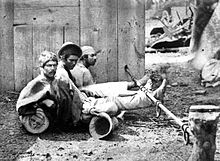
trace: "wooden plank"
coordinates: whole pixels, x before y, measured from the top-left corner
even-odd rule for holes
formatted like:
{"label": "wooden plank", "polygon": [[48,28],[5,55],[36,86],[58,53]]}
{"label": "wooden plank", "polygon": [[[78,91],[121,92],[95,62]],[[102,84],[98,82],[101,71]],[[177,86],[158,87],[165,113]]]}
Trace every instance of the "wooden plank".
{"label": "wooden plank", "polygon": [[77,8],[73,8],[71,17],[72,17],[71,21],[67,23],[65,23],[64,28],[64,38],[63,42],[67,42],[70,41],[76,44],[80,45],[80,5],[79,7],[80,2],[79,1],[81,0],[74,0],[77,1],[78,5],[78,7]]}
{"label": "wooden plank", "polygon": [[39,56],[41,52],[45,50],[49,50],[49,47],[47,39],[47,35],[49,26],[35,26],[34,24],[33,29],[33,45],[34,43],[33,48],[33,78],[34,78],[39,75],[40,71],[39,64]]}
{"label": "wooden plank", "polygon": [[61,46],[62,46],[63,42],[63,35],[64,31],[62,30],[64,30],[63,26],[57,25],[51,25],[49,29],[49,32],[47,34],[47,38],[48,38],[50,39],[46,41],[49,41],[49,50],[55,53],[57,53]]}
{"label": "wooden plank", "polygon": [[15,6],[15,11],[14,24],[15,26],[24,25],[33,25],[33,59],[32,57],[33,63],[33,79],[39,74],[39,64],[38,59],[39,55],[42,51],[47,50],[57,53],[62,44],[66,41],[70,41],[74,42],[78,44],[79,42],[79,0],[64,0],[60,1],[56,0],[51,0],[47,1],[41,0],[17,0]]}
{"label": "wooden plank", "polygon": [[32,70],[33,66],[32,57],[32,26],[22,25],[20,26],[14,27],[14,58],[15,78],[15,89],[16,91],[20,91],[31,79],[32,81]]}
{"label": "wooden plank", "polygon": [[39,75],[39,61],[38,61],[40,53],[44,51],[45,50],[51,51],[55,53],[57,53],[57,52],[63,43],[63,27],[59,25],[37,25],[33,27],[33,42],[34,46],[33,47],[33,77],[37,77],[35,76]]}
{"label": "wooden plank", "polygon": [[15,8],[36,8],[53,7],[58,7],[65,6],[70,7],[75,6],[75,7],[79,6],[79,4],[78,0],[15,0],[15,5],[14,3]]}
{"label": "wooden plank", "polygon": [[41,25],[46,24],[50,24],[63,25],[67,24],[71,25],[74,24],[75,21],[78,21],[79,17],[78,12],[79,14],[79,10],[78,7],[43,7],[45,8],[35,9],[37,8],[29,9],[15,8],[14,24],[16,25],[23,24],[39,24]]}
{"label": "wooden plank", "polygon": [[145,64],[145,54],[144,50],[145,42],[145,33],[144,29],[145,25],[145,16],[144,1],[134,0],[118,0],[118,70],[119,80],[128,80],[129,78],[126,74],[124,70],[124,66],[127,64],[132,71],[136,78],[140,78],[142,77],[144,73],[145,67],[144,62]]}
{"label": "wooden plank", "polygon": [[13,56],[14,52],[13,43],[13,22],[14,14],[13,10],[14,2],[13,0],[1,0],[0,3],[0,93],[7,90],[14,90],[14,67],[13,62],[14,58]]}
{"label": "wooden plank", "polygon": [[95,67],[91,68],[93,74],[98,83],[103,82],[114,81],[118,81],[117,68],[117,0],[104,0],[100,1],[86,0],[88,1],[81,0],[80,3],[81,8],[80,9],[80,19],[81,25],[80,23],[81,31],[81,45],[89,45],[93,46],[96,50],[98,49],[102,49],[102,53],[98,55],[97,62]]}
{"label": "wooden plank", "polygon": [[80,34],[79,23],[79,19],[78,19],[74,21],[76,23],[72,24],[66,24],[64,27],[64,42],[69,42],[69,41],[74,43],[78,45],[80,44]]}

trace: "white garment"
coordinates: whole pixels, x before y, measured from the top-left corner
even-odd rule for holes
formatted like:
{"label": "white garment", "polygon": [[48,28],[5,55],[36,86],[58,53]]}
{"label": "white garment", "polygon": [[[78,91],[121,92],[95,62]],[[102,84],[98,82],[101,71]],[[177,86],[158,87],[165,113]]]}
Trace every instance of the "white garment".
{"label": "white garment", "polygon": [[220,60],[212,59],[210,59],[204,66],[202,70],[201,75],[203,80],[202,81],[203,85],[207,87],[207,86],[211,86],[214,87],[219,85],[220,83]]}
{"label": "white garment", "polygon": [[75,82],[77,87],[79,88],[81,87],[90,85],[95,84],[95,82],[90,71],[81,63],[77,63],[75,67],[71,70],[70,71],[73,77],[75,78],[76,82]]}

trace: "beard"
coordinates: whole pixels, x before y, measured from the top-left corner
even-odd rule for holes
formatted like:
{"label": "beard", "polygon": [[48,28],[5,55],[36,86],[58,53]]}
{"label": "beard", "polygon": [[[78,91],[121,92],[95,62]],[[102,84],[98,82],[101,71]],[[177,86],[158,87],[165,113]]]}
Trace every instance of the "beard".
{"label": "beard", "polygon": [[53,79],[55,77],[56,71],[51,71],[43,74],[48,78]]}
{"label": "beard", "polygon": [[96,60],[92,60],[94,61],[90,61],[89,65],[90,63],[90,66],[94,66],[96,64]]}

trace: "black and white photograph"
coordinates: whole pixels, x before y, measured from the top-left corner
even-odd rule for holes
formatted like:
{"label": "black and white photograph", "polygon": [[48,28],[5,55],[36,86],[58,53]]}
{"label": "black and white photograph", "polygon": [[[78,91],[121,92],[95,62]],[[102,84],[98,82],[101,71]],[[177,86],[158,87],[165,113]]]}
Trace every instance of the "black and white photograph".
{"label": "black and white photograph", "polygon": [[0,161],[220,161],[220,6],[220,0],[0,0]]}

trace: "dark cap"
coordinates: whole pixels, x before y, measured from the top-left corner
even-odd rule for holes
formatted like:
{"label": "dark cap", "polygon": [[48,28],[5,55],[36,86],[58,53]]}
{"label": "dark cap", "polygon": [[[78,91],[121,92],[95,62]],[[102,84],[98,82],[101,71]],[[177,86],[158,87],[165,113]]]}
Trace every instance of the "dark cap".
{"label": "dark cap", "polygon": [[81,48],[77,45],[71,42],[65,42],[61,47],[59,51],[58,52],[58,58],[61,58],[62,54],[63,56],[63,51],[66,49],[71,49],[73,51],[73,55],[75,55],[79,57],[81,57],[82,53],[82,52]]}

